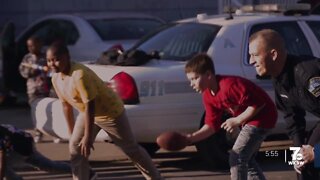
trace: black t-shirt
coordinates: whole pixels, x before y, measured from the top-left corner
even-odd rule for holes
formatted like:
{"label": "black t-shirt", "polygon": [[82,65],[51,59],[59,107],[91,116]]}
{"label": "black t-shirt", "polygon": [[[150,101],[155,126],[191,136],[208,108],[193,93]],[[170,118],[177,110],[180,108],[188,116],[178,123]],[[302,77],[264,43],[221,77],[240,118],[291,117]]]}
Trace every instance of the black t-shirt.
{"label": "black t-shirt", "polygon": [[0,124],[0,149],[6,148],[6,151],[14,151],[22,155],[27,156],[28,156],[33,153],[33,139],[32,135],[26,132],[11,125]]}

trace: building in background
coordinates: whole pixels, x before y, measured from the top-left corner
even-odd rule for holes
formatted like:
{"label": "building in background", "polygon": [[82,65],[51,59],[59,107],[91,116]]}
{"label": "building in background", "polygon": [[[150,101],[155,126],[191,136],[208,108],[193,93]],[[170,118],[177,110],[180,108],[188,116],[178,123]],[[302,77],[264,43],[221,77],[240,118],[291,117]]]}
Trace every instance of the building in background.
{"label": "building in background", "polygon": [[0,29],[6,22],[11,21],[15,23],[18,32],[27,26],[31,22],[45,15],[51,14],[64,13],[91,12],[104,12],[108,11],[113,12],[115,11],[120,12],[139,12],[154,15],[160,17],[166,21],[170,21],[193,16],[198,13],[202,13],[206,12],[210,14],[215,14],[218,10],[218,3],[214,0],[201,0],[197,1],[191,0],[149,0],[76,0],[69,0],[65,1],[59,0],[41,0],[43,1],[35,0],[1,0],[0,13]]}
{"label": "building in background", "polygon": [[193,17],[197,14],[202,13],[213,14],[217,14],[221,13],[224,6],[230,3],[234,6],[248,4],[271,3],[296,3],[297,0],[196,0],[198,1],[192,0],[93,0],[69,0],[65,1],[61,0],[5,0],[1,0],[0,13],[0,30],[9,20],[15,24],[17,32],[18,33],[34,20],[49,14],[65,13],[88,12],[103,12],[107,11],[128,12],[139,12],[157,16],[167,21],[171,21],[184,18]]}

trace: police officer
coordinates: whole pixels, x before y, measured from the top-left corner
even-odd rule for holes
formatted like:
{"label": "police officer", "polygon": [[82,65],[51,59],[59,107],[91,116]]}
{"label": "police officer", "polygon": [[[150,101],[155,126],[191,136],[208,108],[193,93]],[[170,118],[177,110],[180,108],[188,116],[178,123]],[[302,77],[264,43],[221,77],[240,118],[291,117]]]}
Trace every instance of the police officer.
{"label": "police officer", "polygon": [[[305,141],[306,137],[305,130],[306,126],[305,115],[307,111],[320,118],[320,60],[313,57],[300,57],[288,55],[286,50],[284,41],[279,33],[270,29],[265,29],[252,34],[249,40],[249,44],[250,64],[256,67],[257,74],[261,76],[270,75],[272,78],[275,91],[276,104],[279,109],[284,112],[289,136],[293,140],[294,146],[300,146],[307,143],[308,145],[313,146],[320,141],[320,124],[318,123],[314,128],[308,142]],[[314,170],[309,170],[308,165],[313,169],[312,164],[311,163],[303,167],[301,179],[315,179],[319,178],[318,173]]]}

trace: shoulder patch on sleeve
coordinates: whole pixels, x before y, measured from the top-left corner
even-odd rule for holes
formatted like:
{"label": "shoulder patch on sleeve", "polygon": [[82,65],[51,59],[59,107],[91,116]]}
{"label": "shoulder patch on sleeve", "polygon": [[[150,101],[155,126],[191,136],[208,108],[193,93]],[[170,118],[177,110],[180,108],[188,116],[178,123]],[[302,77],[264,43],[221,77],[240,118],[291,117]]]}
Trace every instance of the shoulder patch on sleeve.
{"label": "shoulder patch on sleeve", "polygon": [[320,95],[320,76],[318,77],[314,77],[309,80],[308,85],[308,91],[313,95],[316,97],[319,97]]}

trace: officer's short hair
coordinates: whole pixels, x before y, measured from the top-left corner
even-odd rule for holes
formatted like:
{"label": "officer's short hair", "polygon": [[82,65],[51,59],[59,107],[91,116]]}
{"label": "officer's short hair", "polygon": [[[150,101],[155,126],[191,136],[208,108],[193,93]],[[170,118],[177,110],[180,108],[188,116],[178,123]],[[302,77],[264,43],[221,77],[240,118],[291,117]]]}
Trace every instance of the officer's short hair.
{"label": "officer's short hair", "polygon": [[276,49],[281,51],[285,51],[285,42],[281,35],[276,31],[272,29],[263,29],[259,31],[258,31],[251,35],[249,39],[249,43],[250,43],[255,40],[259,38],[260,38],[264,41],[266,49],[268,50],[272,49]]}

